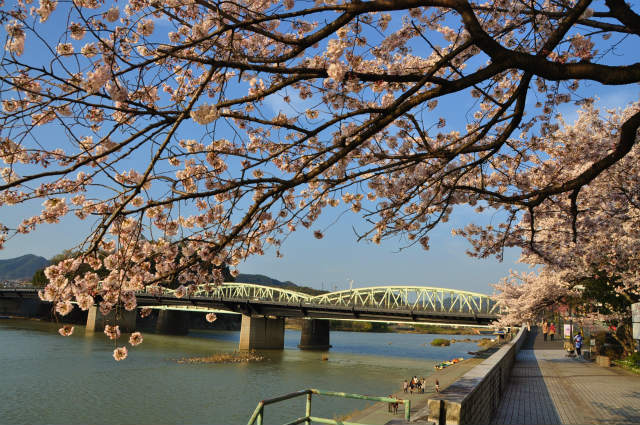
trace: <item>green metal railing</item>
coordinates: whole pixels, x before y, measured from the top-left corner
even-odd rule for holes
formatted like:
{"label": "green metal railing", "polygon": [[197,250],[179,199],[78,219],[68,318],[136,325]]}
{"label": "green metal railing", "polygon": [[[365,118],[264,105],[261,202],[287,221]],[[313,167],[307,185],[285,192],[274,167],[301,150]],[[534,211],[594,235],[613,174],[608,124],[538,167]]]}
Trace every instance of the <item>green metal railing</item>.
{"label": "green metal railing", "polygon": [[387,397],[378,397],[340,392],[326,391],[314,389],[308,389],[261,401],[256,408],[247,425],[263,425],[264,411],[264,407],[267,405],[294,398],[306,395],[306,401],[305,416],[298,418],[284,425],[291,425],[302,424],[309,425],[312,423],[317,423],[339,425],[367,425],[364,424],[311,416],[311,403],[313,394],[326,396],[330,396],[391,403],[402,403],[404,406],[404,417],[407,422],[410,420],[410,400],[399,399]]}

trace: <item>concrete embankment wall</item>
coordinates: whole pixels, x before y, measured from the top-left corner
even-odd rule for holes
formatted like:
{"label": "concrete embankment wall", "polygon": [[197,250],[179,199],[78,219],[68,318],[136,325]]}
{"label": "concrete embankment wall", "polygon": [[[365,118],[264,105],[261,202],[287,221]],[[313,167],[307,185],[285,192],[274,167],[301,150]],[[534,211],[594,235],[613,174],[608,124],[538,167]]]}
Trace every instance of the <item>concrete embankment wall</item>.
{"label": "concrete embankment wall", "polygon": [[496,352],[480,364],[469,371],[437,397],[429,400],[425,411],[419,413],[418,417],[425,417],[439,425],[478,424],[488,424],[499,403],[508,383],[515,357],[527,335],[527,330],[523,327],[512,340],[504,345]]}

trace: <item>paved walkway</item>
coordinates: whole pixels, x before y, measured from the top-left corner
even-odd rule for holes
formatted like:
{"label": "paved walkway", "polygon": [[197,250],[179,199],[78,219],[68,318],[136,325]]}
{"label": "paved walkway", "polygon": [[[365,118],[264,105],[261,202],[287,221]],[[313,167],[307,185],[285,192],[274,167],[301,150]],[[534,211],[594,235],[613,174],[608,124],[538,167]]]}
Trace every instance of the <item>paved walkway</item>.
{"label": "paved walkway", "polygon": [[598,366],[593,363],[567,357],[562,347],[562,341],[544,342],[541,335],[536,335],[536,329],[532,327],[532,334],[524,344],[516,360],[507,389],[492,421],[494,424],[640,424],[640,376],[615,368],[606,368]]}

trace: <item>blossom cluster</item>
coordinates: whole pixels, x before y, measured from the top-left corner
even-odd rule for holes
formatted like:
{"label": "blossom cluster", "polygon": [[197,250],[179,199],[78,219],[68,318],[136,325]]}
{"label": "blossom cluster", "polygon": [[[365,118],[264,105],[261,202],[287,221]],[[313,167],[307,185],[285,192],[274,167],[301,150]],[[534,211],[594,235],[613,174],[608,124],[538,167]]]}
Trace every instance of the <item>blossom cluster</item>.
{"label": "blossom cluster", "polygon": [[[637,83],[637,62],[624,56],[608,65],[607,56],[624,47],[633,32],[617,8],[604,13],[587,9],[587,2],[445,2],[405,3],[319,1],[317,5],[286,0],[222,2],[214,7],[205,2],[132,0],[123,2],[39,0],[38,6],[24,0],[1,6],[6,36],[0,118],[0,206],[7,208],[35,201],[43,207],[14,223],[0,217],[0,247],[46,223],[55,224],[70,216],[91,221],[90,232],[71,257],[47,268],[48,285],[39,293],[61,315],[68,314],[75,302],[85,311],[98,301],[101,312],[138,309],[136,292],[162,293],[164,287],[176,288],[176,296],[189,297],[197,285],[220,285],[227,267],[233,276],[244,259],[274,249],[279,257],[288,233],[305,228],[320,240],[328,230],[317,222],[325,211],[333,209],[363,216],[359,237],[377,244],[392,236],[430,250],[429,231],[449,220],[455,206],[468,204],[479,211],[500,210],[507,219],[489,226],[472,225],[457,232],[471,240],[474,256],[500,255],[505,246],[524,248],[525,261],[536,263],[554,257],[560,272],[604,263],[606,272],[624,274],[625,290],[637,288],[637,250],[630,235],[637,231],[636,153],[634,149],[638,104],[605,117],[593,111],[594,86],[581,81],[617,86]],[[584,108],[576,125],[566,124],[558,111],[573,104]],[[616,236],[615,248],[595,250],[597,236],[590,228]],[[48,31],[60,33],[42,37],[43,21],[66,23]],[[127,350],[122,346],[113,357],[126,358]],[[451,115],[450,103],[462,106]]]}

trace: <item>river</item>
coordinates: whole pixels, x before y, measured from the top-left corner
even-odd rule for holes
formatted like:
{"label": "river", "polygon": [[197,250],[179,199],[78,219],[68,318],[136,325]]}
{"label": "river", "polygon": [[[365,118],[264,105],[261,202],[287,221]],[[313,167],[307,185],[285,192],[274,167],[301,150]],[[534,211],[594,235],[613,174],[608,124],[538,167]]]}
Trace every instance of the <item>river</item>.
{"label": "river", "polygon": [[[326,361],[321,360],[324,353],[297,350],[300,332],[287,330],[285,334],[285,350],[262,352],[267,360],[258,363],[240,364],[178,364],[176,359],[235,351],[240,332],[226,331],[193,331],[189,336],[145,335],[143,344],[129,349],[129,358],[117,363],[111,355],[115,345],[103,333],[85,334],[83,326],[76,326],[74,334],[67,338],[57,335],[57,324],[32,320],[0,319],[0,423],[23,424],[218,424],[223,425],[246,424],[259,400],[307,388],[312,388],[384,396],[400,389],[402,380],[414,375],[425,377],[432,373],[434,364],[479,349],[476,343],[457,343],[447,347],[432,347],[429,343],[433,338],[450,336],[421,334],[331,332],[331,348]],[[314,396],[312,411],[313,416],[333,417],[366,407],[366,402]],[[304,399],[265,407],[265,425],[282,424],[304,415]]]}

